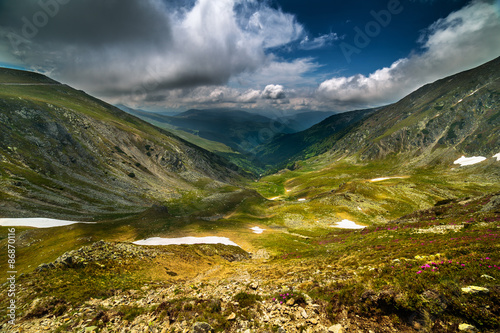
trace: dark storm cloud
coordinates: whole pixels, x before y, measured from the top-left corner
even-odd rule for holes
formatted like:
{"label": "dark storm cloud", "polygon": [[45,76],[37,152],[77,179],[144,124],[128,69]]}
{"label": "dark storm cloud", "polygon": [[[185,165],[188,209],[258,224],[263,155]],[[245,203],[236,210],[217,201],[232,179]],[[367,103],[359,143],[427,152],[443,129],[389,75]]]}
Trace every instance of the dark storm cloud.
{"label": "dark storm cloud", "polygon": [[[301,75],[316,66],[311,60],[297,59],[291,62],[281,62],[265,50],[302,39],[302,26],[297,23],[294,16],[269,7],[263,2],[248,0],[168,0],[87,0],[51,0],[15,2],[0,0],[0,36],[18,36],[21,43],[10,50],[20,62],[33,69],[46,72],[55,78],[112,101],[151,105],[168,103],[177,107],[185,105],[228,103],[246,105],[269,103],[287,103],[284,85],[272,84],[276,81],[286,83],[300,79]],[[224,86],[232,77],[245,74],[261,77],[260,83],[255,83],[256,88],[233,89]],[[40,12],[48,18],[46,24],[39,25]],[[37,30],[31,37],[31,26],[26,27],[27,22]],[[23,27],[28,32],[30,36],[23,35]],[[4,50],[0,44],[0,55]]]}
{"label": "dark storm cloud", "polygon": [[[5,59],[15,55],[21,65],[46,72],[58,79],[101,96],[118,97],[139,92],[155,94],[164,90],[226,84],[231,77],[242,73],[252,72],[270,62],[265,48],[284,45],[301,37],[302,26],[297,23],[294,16],[269,7],[264,3],[251,0],[192,0],[188,1],[140,0],[36,0],[18,1],[0,0],[0,36],[4,43],[0,48],[0,54]],[[10,54],[6,54],[5,42],[10,43]]]}
{"label": "dark storm cloud", "polygon": [[150,59],[144,59],[143,54],[161,54],[171,46],[171,25],[164,6],[158,1],[154,0],[139,1],[135,0],[36,0],[18,1],[0,0],[0,36],[5,44],[0,49],[2,53],[10,52],[17,57],[20,63],[28,68],[45,72],[62,80],[94,92],[122,81],[125,87],[129,75],[142,75],[143,71],[137,67]]}
{"label": "dark storm cloud", "polygon": [[[163,43],[168,40],[170,29],[169,23],[160,9],[161,4],[155,4],[149,1],[123,0],[88,0],[84,1],[72,0],[59,1],[55,0],[39,0],[17,1],[1,0],[1,5],[0,19],[1,25],[9,27],[23,36],[23,28],[27,25],[26,20],[37,28],[38,32],[35,37],[38,43],[44,43],[69,45],[74,44],[89,47],[123,44],[132,44]],[[44,22],[43,16],[47,17],[46,23],[41,28],[39,24]]]}

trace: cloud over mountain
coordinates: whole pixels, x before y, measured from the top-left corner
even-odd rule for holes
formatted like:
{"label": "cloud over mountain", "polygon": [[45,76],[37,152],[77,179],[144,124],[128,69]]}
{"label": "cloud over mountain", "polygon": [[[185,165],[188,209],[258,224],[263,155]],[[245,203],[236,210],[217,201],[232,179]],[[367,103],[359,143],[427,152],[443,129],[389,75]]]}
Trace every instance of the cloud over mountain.
{"label": "cloud over mountain", "polygon": [[[225,0],[200,0],[186,5],[182,2],[165,4],[159,0],[109,0],[67,1],[63,4],[53,0],[53,16],[48,17],[46,25],[37,28],[37,13],[45,12],[38,1],[21,2],[1,1],[1,6],[5,9],[0,16],[2,36],[14,41],[13,50],[20,62],[49,72],[59,79],[72,82],[78,82],[78,86],[109,97],[141,91],[151,93],[162,90],[224,84],[232,77],[244,72],[251,72],[270,62],[265,49],[284,45],[301,37],[303,29],[294,16],[255,1]],[[38,32],[25,35],[30,29]],[[27,29],[25,21],[30,21]]]}
{"label": "cloud over mountain", "polygon": [[335,77],[321,83],[318,89],[318,95],[325,100],[337,105],[362,106],[373,106],[393,102],[425,84],[454,73],[463,68],[472,68],[492,59],[492,56],[500,54],[500,14],[495,5],[481,1],[475,1],[463,8],[437,21],[426,29],[420,37],[421,51],[395,61],[391,66],[380,69],[367,76],[359,74],[347,77]]}
{"label": "cloud over mountain", "polygon": [[[413,39],[409,48],[397,57],[389,57],[380,64],[363,71],[349,68],[337,44],[353,31],[343,16],[335,27],[345,26],[343,31],[332,31],[333,24],[320,31],[313,31],[297,18],[309,18],[280,9],[281,0],[47,0],[28,0],[22,1],[0,0],[0,63],[39,71],[112,102],[127,104],[136,107],[178,109],[213,107],[349,110],[391,103],[424,84],[485,62],[500,54],[500,11],[498,2],[476,0],[440,19],[431,24],[422,32],[419,41]],[[374,49],[366,48],[357,56],[370,58]],[[365,4],[368,13],[378,8],[379,3]],[[397,29],[396,16],[385,29]],[[332,76],[349,69],[349,75]],[[311,16],[309,25],[318,18]],[[301,9],[312,9],[303,3]],[[414,3],[439,3],[415,1]]]}

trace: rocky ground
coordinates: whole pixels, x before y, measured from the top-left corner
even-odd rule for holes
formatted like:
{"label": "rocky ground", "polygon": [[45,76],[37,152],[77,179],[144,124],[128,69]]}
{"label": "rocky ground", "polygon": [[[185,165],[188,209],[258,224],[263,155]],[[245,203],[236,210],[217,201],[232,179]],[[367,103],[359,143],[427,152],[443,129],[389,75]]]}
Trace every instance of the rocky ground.
{"label": "rocky ground", "polygon": [[[346,306],[327,302],[318,297],[312,298],[303,290],[311,290],[311,286],[324,287],[356,279],[356,272],[348,272],[335,265],[326,265],[319,271],[308,261],[297,261],[292,264],[279,264],[271,259],[264,249],[252,256],[235,247],[218,245],[214,246],[200,245],[196,250],[214,259],[213,265],[202,269],[195,274],[176,280],[178,272],[166,271],[173,280],[164,282],[144,283],[136,289],[110,291],[109,297],[91,298],[80,304],[73,304],[55,296],[37,297],[22,308],[22,317],[14,327],[3,323],[0,332],[130,332],[134,333],[145,332],[161,333],[170,332],[326,332],[412,332],[427,331],[422,313],[409,314],[407,322],[402,322],[394,314],[382,313],[375,309],[390,306],[391,301],[403,295],[391,290],[379,292],[367,291],[359,299],[359,303],[374,304],[373,315],[362,315]],[[47,274],[87,268],[93,265],[103,268],[107,265],[129,264],[130,260],[153,261],[166,255],[176,255],[177,251],[163,247],[142,247],[127,243],[110,243],[101,241],[80,249],[66,253],[52,263],[40,265],[37,269],[21,286],[20,296],[29,299],[31,291],[36,290],[35,279],[47,279]],[[455,332],[459,330],[459,324],[437,320],[433,323],[432,332]],[[440,298],[438,294],[427,291],[426,297]],[[77,284],[69,288],[80,288]],[[467,325],[460,328],[466,331]],[[472,325],[469,331],[475,331]]]}
{"label": "rocky ground", "polygon": [[[249,253],[238,247],[222,245],[194,245],[140,246],[125,242],[100,241],[63,254],[50,263],[41,264],[30,273],[20,276],[17,282],[17,320],[14,326],[8,324],[7,316],[0,317],[0,332],[137,332],[374,332],[497,332],[500,325],[500,242],[500,198],[498,194],[442,201],[433,208],[415,212],[383,226],[374,226],[361,230],[339,230],[320,235],[292,233],[270,234],[272,244]],[[4,284],[0,289],[2,295],[6,294],[8,286]],[[0,306],[6,309],[6,300],[1,299]]]}
{"label": "rocky ground", "polygon": [[[230,247],[218,246],[231,249],[218,255],[227,262],[216,265],[207,271],[201,272],[188,281],[181,281],[171,284],[145,284],[138,290],[114,290],[113,296],[101,299],[93,298],[78,306],[74,307],[64,301],[51,296],[37,298],[25,309],[23,319],[15,326],[4,325],[0,330],[4,332],[190,332],[210,332],[214,330],[229,332],[354,332],[358,331],[375,332],[400,332],[402,328],[394,326],[389,317],[383,318],[384,328],[380,324],[381,318],[362,318],[342,311],[334,321],[326,312],[326,304],[314,300],[300,289],[312,282],[305,278],[309,273],[307,267],[281,275],[283,271],[277,271],[276,279],[269,280],[262,278],[277,268],[267,260],[267,252],[262,250],[251,260],[249,255]],[[39,265],[36,275],[52,270],[76,269],[93,263],[102,266],[110,260],[120,261],[132,258],[146,260],[163,255],[165,251],[152,247],[143,247],[122,243],[107,243],[101,241],[75,251],[67,252],[52,263]],[[318,276],[344,280],[349,276],[337,276],[331,266],[326,272],[315,272]],[[23,286],[25,292],[29,292],[29,286]],[[231,270],[226,271],[228,264]],[[224,278],[220,279],[221,271]]]}

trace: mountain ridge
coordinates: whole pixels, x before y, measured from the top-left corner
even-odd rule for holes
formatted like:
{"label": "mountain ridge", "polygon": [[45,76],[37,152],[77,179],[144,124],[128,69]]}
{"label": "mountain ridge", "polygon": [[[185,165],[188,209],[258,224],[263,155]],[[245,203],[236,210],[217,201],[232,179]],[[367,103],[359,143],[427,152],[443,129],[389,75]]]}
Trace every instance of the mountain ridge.
{"label": "mountain ridge", "polygon": [[397,102],[379,111],[365,119],[358,127],[336,142],[329,153],[331,155],[356,155],[363,159],[382,159],[390,155],[402,154],[411,158],[416,158],[422,163],[437,163],[442,156],[447,162],[461,154],[495,154],[500,147],[500,139],[498,135],[500,131],[499,101],[500,89],[500,57],[478,67],[439,80],[424,86]]}
{"label": "mountain ridge", "polygon": [[64,215],[73,212],[77,214],[92,214],[123,210],[141,210],[153,204],[165,202],[174,197],[178,197],[182,191],[196,190],[200,181],[212,183],[215,188],[235,183],[244,176],[240,169],[223,158],[188,142],[87,94],[39,75],[26,74],[21,78],[18,71],[0,69],[0,77],[16,77],[17,82],[3,86],[0,92],[0,146],[1,182],[2,214],[20,214],[48,210],[46,214]]}

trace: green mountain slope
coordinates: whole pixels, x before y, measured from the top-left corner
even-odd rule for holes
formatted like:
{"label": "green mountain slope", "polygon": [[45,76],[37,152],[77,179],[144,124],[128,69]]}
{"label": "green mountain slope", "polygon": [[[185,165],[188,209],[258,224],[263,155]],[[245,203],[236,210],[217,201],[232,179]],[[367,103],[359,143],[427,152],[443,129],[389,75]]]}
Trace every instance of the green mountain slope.
{"label": "green mountain slope", "polygon": [[319,123],[329,117],[337,113],[333,111],[307,111],[301,112],[296,114],[280,116],[280,121],[297,132],[303,131]]}
{"label": "green mountain slope", "polygon": [[138,117],[160,128],[162,128],[191,143],[203,148],[227,159],[232,163],[254,174],[258,174],[264,172],[264,166],[250,154],[246,152],[239,152],[232,148],[221,142],[213,141],[200,136],[198,131],[186,128],[180,128],[172,124],[171,125],[172,116],[129,108],[123,105],[117,106],[122,110]]}
{"label": "green mountain slope", "polygon": [[118,108],[158,127],[166,130],[185,140],[214,153],[230,153],[234,152],[231,148],[222,143],[206,139],[190,132],[179,129],[176,125],[171,125],[168,121],[170,116],[158,113],[158,114],[141,110],[129,108],[123,105],[117,105]]}
{"label": "green mountain slope", "polygon": [[418,164],[449,163],[463,155],[482,155],[489,157],[500,152],[500,57],[481,66],[440,80],[419,89],[397,103],[384,108],[366,119],[355,129],[336,142],[330,153],[336,155],[355,155],[362,159],[383,159],[389,156],[396,156],[402,162],[412,161]]}
{"label": "green mountain slope", "polygon": [[164,123],[175,127],[175,129],[184,131],[214,142],[219,142],[239,152],[247,152],[262,143],[272,138],[274,135],[282,133],[293,133],[295,130],[279,122],[264,116],[243,111],[227,109],[215,109],[199,110],[193,109],[174,116],[168,116],[152,113],[144,112],[140,112],[140,116],[149,121],[153,121],[159,124]]}
{"label": "green mountain slope", "polygon": [[206,186],[214,191],[241,178],[236,166],[226,160],[86,94],[37,74],[0,69],[0,84],[0,216],[35,215],[43,212],[45,216],[93,215],[125,211],[135,211],[179,197],[186,191],[203,190]]}
{"label": "green mountain slope", "polygon": [[377,110],[375,109],[367,109],[342,113],[333,115],[308,129],[297,133],[281,135],[273,139],[272,141],[258,147],[255,152],[258,159],[268,164],[275,165],[280,165],[287,164],[325,152],[332,147],[336,140],[343,135],[355,124]]}

